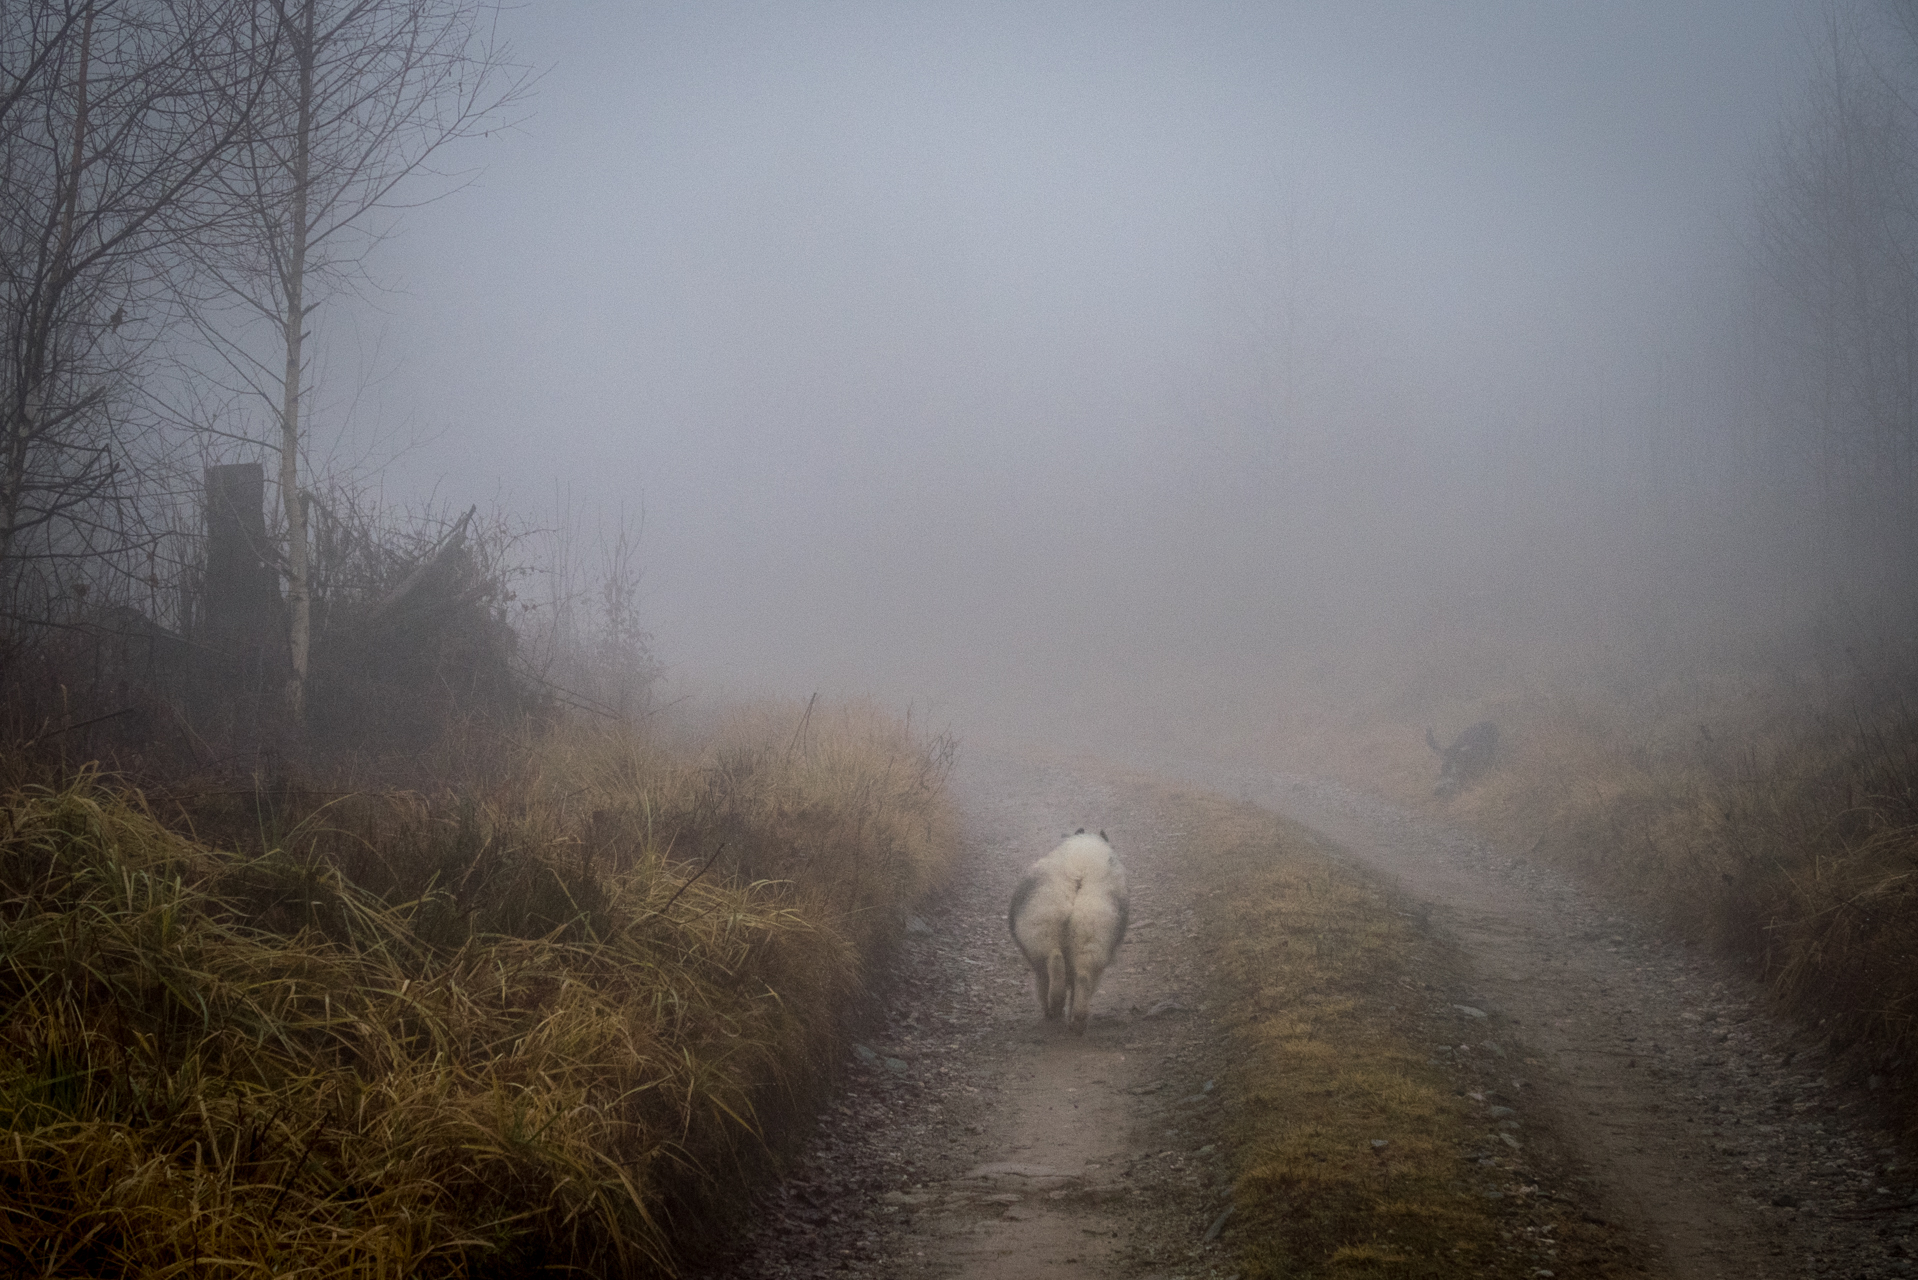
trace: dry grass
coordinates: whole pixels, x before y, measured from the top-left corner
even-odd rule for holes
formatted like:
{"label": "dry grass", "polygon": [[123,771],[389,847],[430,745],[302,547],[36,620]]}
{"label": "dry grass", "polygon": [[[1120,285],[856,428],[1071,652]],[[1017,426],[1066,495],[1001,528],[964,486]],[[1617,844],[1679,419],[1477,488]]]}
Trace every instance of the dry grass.
{"label": "dry grass", "polygon": [[7,794],[0,838],[0,1103],[10,1138],[0,1154],[0,1267],[42,1275],[297,1274],[355,1275],[514,1274],[555,1266],[599,1274],[661,1274],[737,1211],[745,1191],[800,1129],[838,1054],[871,958],[883,951],[903,909],[937,877],[954,844],[942,786],[950,749],[863,708],[808,717],[798,707],[761,709],[751,722],[677,754],[625,735],[576,729],[544,739],[472,793],[331,796],[284,787],[244,796],[174,797],[200,829],[249,837],[215,844],[193,839],[97,778]]}
{"label": "dry grass", "polygon": [[585,815],[588,832],[625,831],[669,850],[682,859],[712,860],[717,873],[742,882],[781,881],[797,900],[829,916],[868,958],[890,946],[908,906],[923,897],[945,870],[957,847],[956,817],[944,801],[944,784],[956,747],[948,735],[927,737],[865,703],[839,707],[763,703],[732,710],[679,756],[686,764],[674,769],[661,747],[642,748],[619,734],[576,734],[550,741],[539,757],[541,807]]}
{"label": "dry grass", "polygon": [[1457,959],[1385,892],[1358,875],[1301,829],[1251,807],[1215,800],[1190,802],[1203,813],[1185,856],[1231,888],[1209,899],[1208,941],[1233,1049],[1235,1093],[1248,1101],[1234,1125],[1238,1169],[1235,1227],[1244,1277],[1380,1276],[1533,1276],[1537,1253],[1514,1244],[1557,1233],[1568,1263],[1595,1263],[1607,1248],[1557,1202],[1536,1197],[1536,1178],[1493,1137],[1489,1145],[1484,1107],[1430,1051],[1437,1030],[1432,1008],[1457,970]]}

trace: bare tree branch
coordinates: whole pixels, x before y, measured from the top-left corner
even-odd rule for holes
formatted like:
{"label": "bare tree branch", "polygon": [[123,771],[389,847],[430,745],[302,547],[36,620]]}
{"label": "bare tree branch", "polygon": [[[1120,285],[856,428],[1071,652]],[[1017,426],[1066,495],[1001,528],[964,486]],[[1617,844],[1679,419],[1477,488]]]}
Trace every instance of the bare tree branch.
{"label": "bare tree branch", "polygon": [[254,73],[263,104],[218,182],[237,235],[203,248],[190,309],[208,352],[276,428],[277,478],[289,607],[292,678],[287,697],[296,719],[301,715],[311,639],[313,602],[305,488],[312,366],[307,344],[315,316],[329,300],[367,290],[366,255],[393,227],[400,188],[438,174],[431,164],[447,146],[497,125],[527,91],[529,79],[491,39],[490,5],[480,0],[265,0],[266,41]]}

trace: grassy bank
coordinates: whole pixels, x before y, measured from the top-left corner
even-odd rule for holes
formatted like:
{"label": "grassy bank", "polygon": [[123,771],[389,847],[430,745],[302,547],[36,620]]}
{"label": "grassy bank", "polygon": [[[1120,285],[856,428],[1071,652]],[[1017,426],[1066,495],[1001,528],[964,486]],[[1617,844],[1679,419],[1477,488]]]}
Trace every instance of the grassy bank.
{"label": "grassy bank", "polygon": [[1184,797],[1195,818],[1182,855],[1227,889],[1206,899],[1205,939],[1214,958],[1214,1014],[1233,1042],[1229,1095],[1245,1099],[1230,1123],[1237,1169],[1230,1240],[1245,1278],[1322,1276],[1531,1277],[1541,1268],[1600,1275],[1621,1256],[1610,1236],[1553,1195],[1553,1171],[1537,1163],[1533,1128],[1518,1130],[1500,1120],[1521,1106],[1519,1047],[1499,1020],[1476,1024],[1476,1035],[1503,1039],[1502,1053],[1434,1056],[1435,1045],[1459,1039],[1458,957],[1395,898],[1350,868],[1306,831],[1257,808],[1210,798]]}
{"label": "grassy bank", "polygon": [[574,1267],[590,1274],[661,1274],[740,1208],[745,1190],[801,1131],[842,1050],[841,1032],[907,908],[939,877],[956,844],[942,786],[951,748],[866,709],[761,708],[677,747],[574,725],[466,773],[467,786],[392,795],[291,786],[143,798],[93,778],[6,794],[0,844],[0,997],[8,1011],[0,1053],[0,1105],[11,1139],[0,1155],[0,1266],[45,1275],[224,1274],[479,1275]]}

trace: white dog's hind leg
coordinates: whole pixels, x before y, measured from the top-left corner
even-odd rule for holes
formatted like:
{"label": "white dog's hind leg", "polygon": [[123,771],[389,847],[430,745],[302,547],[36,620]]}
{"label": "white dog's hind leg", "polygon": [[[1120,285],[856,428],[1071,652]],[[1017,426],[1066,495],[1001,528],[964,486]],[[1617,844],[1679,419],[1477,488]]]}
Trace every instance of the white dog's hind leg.
{"label": "white dog's hind leg", "polygon": [[1045,1017],[1050,1020],[1060,1020],[1065,1014],[1068,997],[1071,991],[1071,981],[1063,951],[1055,947],[1048,957],[1046,963],[1046,974],[1042,981],[1042,989],[1045,993]]}
{"label": "white dog's hind leg", "polygon": [[1050,997],[1049,965],[1043,961],[1030,963],[1034,975],[1036,996],[1042,1015],[1049,1017]]}
{"label": "white dog's hind leg", "polygon": [[1072,994],[1071,1031],[1082,1036],[1086,1033],[1092,1000],[1099,985],[1103,969],[1081,958],[1074,976]]}

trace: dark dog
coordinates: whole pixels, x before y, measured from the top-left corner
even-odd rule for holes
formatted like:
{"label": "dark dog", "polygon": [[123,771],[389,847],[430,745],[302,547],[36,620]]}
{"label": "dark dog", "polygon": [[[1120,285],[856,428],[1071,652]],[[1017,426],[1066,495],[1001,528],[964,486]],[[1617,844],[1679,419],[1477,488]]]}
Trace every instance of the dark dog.
{"label": "dark dog", "polygon": [[1497,755],[1498,731],[1491,721],[1482,721],[1462,731],[1449,746],[1440,747],[1432,728],[1426,730],[1426,742],[1441,758],[1440,780],[1434,790],[1435,795],[1448,798],[1490,769]]}

